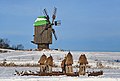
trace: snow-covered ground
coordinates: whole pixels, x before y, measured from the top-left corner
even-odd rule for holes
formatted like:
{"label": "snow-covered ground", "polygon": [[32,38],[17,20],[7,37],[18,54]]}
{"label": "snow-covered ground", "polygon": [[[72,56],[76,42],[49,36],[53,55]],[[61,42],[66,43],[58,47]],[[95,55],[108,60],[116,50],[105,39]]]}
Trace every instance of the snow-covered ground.
{"label": "snow-covered ground", "polygon": [[[65,80],[74,81],[120,81],[120,52],[85,52],[75,51],[71,51],[71,52],[73,56],[74,62],[73,66],[79,65],[78,64],[78,60],[81,54],[86,54],[87,59],[88,57],[89,66],[91,66],[92,67],[86,70],[89,71],[96,71],[103,70],[104,74],[105,75],[94,77],[82,76],[77,77],[59,76],[26,76],[14,76],[15,70],[22,71],[28,70],[35,71],[39,71],[39,67],[0,67],[0,81],[67,81]],[[10,62],[17,64],[27,64],[25,63],[33,64],[37,64],[40,57],[43,53],[47,55],[47,56],[52,55],[54,60],[54,63],[55,65],[60,66],[62,59],[64,59],[64,56],[69,52],[67,51],[59,51],[53,50],[45,51],[47,50],[39,51],[14,51],[10,50],[12,51],[5,53],[0,53],[0,63],[2,63],[6,58],[6,62],[8,63],[12,63]],[[99,69],[96,67],[97,63],[101,63],[104,67],[105,68]],[[61,70],[60,67],[56,68],[53,68],[53,70],[59,71]],[[76,68],[74,68],[74,71],[78,71],[78,69]]]}

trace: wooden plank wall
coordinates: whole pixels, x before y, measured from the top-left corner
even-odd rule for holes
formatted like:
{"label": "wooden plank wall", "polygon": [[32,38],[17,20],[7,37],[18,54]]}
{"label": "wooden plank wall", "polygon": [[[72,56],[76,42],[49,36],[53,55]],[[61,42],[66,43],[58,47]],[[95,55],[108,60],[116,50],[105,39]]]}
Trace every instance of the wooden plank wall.
{"label": "wooden plank wall", "polygon": [[52,44],[52,27],[48,28],[48,30],[46,30],[41,34],[43,35],[40,35],[43,30],[44,30],[46,26],[36,26],[38,27],[34,27],[34,36],[35,34],[34,38],[34,42],[38,44],[43,43]]}

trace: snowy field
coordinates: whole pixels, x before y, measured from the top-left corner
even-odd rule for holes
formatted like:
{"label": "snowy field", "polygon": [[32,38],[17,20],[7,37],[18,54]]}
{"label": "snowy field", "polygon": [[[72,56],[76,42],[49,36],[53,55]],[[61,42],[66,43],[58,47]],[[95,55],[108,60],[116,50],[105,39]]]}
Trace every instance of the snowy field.
{"label": "snowy field", "polygon": [[[120,52],[87,52],[73,51],[71,52],[73,56],[74,62],[73,66],[75,66],[79,64],[77,63],[80,56],[80,55],[84,53],[88,59],[89,65],[92,68],[87,69],[87,71],[96,71],[103,70],[104,74],[105,75],[94,77],[93,76],[89,77],[87,75],[83,76],[75,77],[70,77],[63,75],[65,76],[20,76],[14,75],[15,71],[16,70],[21,71],[25,71],[30,70],[36,72],[34,71],[39,71],[39,67],[0,67],[0,81],[67,81],[65,80],[72,81],[120,81]],[[64,59],[64,56],[69,52],[65,51],[54,51],[56,50],[48,51],[45,50],[41,51],[14,51],[10,50],[10,52],[4,53],[0,53],[0,63],[2,63],[6,58],[6,62],[8,63],[12,63],[10,62],[17,64],[28,64],[26,63],[33,64],[38,64],[38,61],[40,57],[43,53],[47,55],[48,57],[50,54],[52,55],[54,60],[54,64],[58,66],[57,68],[53,68],[53,71],[61,71],[60,65],[62,60]],[[98,70],[97,63],[101,63],[104,67],[100,69],[100,67]],[[79,70],[76,68],[74,68],[74,72]]]}

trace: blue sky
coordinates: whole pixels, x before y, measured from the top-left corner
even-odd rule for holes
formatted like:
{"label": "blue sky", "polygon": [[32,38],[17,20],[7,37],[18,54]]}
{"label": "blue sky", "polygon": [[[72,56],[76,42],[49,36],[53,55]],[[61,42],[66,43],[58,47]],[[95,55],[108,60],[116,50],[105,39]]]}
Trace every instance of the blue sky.
{"label": "blue sky", "polygon": [[52,11],[54,6],[57,7],[58,11],[57,12],[57,16],[56,20],[61,20],[61,26],[55,27],[56,32],[58,39],[56,42],[54,38],[53,41],[53,45],[52,43],[51,48],[58,48],[70,50],[83,50],[102,51],[120,51],[120,0],[0,0],[0,38],[7,38],[11,41],[10,44],[22,44],[27,48],[36,48],[36,46],[30,42],[33,38],[32,36],[34,32],[33,33],[34,26],[33,28],[33,24],[35,20],[38,16],[43,15],[42,10],[47,7],[48,13],[51,17]]}

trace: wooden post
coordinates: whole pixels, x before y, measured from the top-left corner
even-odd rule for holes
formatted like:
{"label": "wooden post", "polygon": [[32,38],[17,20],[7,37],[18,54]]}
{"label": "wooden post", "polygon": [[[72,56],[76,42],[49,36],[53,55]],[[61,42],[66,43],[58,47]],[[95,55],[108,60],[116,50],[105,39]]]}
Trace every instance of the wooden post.
{"label": "wooden post", "polygon": [[79,70],[79,75],[85,75],[86,73],[86,65],[84,64],[82,65],[80,65]]}
{"label": "wooden post", "polygon": [[49,49],[49,44],[38,44],[38,50],[47,49]]}
{"label": "wooden post", "polygon": [[66,73],[73,73],[73,69],[72,65],[66,65]]}

